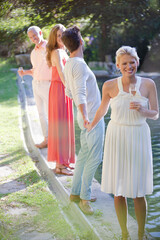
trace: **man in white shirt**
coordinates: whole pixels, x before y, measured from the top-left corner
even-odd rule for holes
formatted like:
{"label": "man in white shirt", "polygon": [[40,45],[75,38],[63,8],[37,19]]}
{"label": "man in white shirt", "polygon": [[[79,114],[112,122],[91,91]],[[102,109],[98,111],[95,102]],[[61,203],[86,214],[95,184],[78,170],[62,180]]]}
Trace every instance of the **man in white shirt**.
{"label": "man in white shirt", "polygon": [[64,68],[66,95],[72,98],[77,108],[77,119],[79,126],[81,130],[80,140],[81,144],[81,148],[78,155],[75,167],[70,198],[71,201],[79,202],[79,206],[85,214],[93,214],[93,210],[88,201],[93,201],[96,199],[91,199],[91,186],[94,175],[98,166],[102,160],[102,153],[104,137],[104,123],[103,118],[92,131],[88,132],[86,128],[88,123],[93,120],[95,114],[100,105],[101,101],[100,92],[94,75],[85,62],[83,58],[83,48],[84,42],[81,36],[80,31],[76,26],[70,28],[63,32],[62,36],[62,40],[64,44],[70,53],[70,57],[67,61]]}
{"label": "man in white shirt", "polygon": [[46,148],[48,144],[48,98],[51,79],[52,69],[48,67],[46,59],[46,47],[47,41],[43,39],[43,35],[41,29],[36,26],[32,26],[28,29],[27,33],[30,40],[35,44],[35,48],[32,51],[30,56],[32,65],[32,69],[26,70],[19,70],[18,72],[21,77],[25,75],[29,75],[33,76],[32,87],[35,100],[38,112],[42,130],[44,138],[44,141],[39,144],[34,145],[40,149],[42,148]]}

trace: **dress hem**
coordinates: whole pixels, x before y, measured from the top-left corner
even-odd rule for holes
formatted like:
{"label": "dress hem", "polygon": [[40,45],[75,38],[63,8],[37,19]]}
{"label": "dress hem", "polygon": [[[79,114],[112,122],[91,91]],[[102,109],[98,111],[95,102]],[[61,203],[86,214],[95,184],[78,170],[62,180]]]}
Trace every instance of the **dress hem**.
{"label": "dress hem", "polygon": [[145,197],[146,195],[150,195],[154,192],[153,191],[142,194],[135,196],[126,195],[122,194],[116,194],[110,191],[106,191],[101,189],[101,191],[108,194],[112,194],[117,197],[120,196],[128,198],[132,198],[132,199],[136,198]]}

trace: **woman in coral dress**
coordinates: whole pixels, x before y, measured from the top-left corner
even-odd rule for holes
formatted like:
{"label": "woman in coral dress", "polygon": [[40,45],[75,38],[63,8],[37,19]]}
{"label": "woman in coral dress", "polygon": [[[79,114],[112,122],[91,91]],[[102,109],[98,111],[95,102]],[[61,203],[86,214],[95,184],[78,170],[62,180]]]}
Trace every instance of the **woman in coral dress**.
{"label": "woman in coral dress", "polygon": [[140,77],[136,75],[137,69],[139,62],[139,58],[135,49],[128,46],[122,46],[116,53],[116,63],[122,74],[122,77],[116,78],[105,82],[103,86],[102,102],[98,110],[92,123],[88,127],[88,131],[91,130],[106,113],[110,103],[111,111],[111,119],[107,127],[104,151],[101,188],[104,192],[114,194],[114,200],[116,213],[122,232],[122,240],[130,239],[129,233],[127,227],[127,203],[126,198],[133,198],[134,202],[135,212],[138,224],[138,240],[146,239],[144,232],[146,216],[146,202],[145,195],[153,193],[153,177],[152,154],[150,130],[145,118],[149,118],[155,120],[158,118],[159,111],[156,86],[153,80],[146,78]]}
{"label": "woman in coral dress", "polygon": [[70,164],[75,162],[75,141],[74,130],[73,109],[73,105],[72,100],[65,95],[65,82],[63,73],[63,69],[68,56],[64,48],[64,44],[61,40],[62,33],[66,28],[62,25],[57,23],[52,29],[50,33],[48,43],[46,48],[47,50],[47,61],[49,66],[52,66],[52,79],[49,94],[49,99],[48,132],[48,161],[56,161],[55,173],[60,174],[69,175],[73,175],[71,169]]}

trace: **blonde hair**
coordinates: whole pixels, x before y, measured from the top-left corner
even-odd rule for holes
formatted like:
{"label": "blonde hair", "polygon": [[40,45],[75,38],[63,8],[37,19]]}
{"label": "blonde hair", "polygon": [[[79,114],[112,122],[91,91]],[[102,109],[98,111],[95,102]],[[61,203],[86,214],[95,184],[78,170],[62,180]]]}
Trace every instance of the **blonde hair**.
{"label": "blonde hair", "polygon": [[51,59],[51,54],[53,50],[58,49],[57,38],[57,34],[58,30],[63,30],[64,32],[66,28],[61,24],[56,24],[51,30],[49,35],[48,42],[46,46],[46,58],[48,66],[50,67],[52,66]]}
{"label": "blonde hair", "polygon": [[127,54],[133,57],[134,57],[138,64],[139,66],[139,58],[137,54],[136,48],[128,46],[123,46],[119,48],[116,52],[116,65],[119,64],[119,60],[121,56]]}

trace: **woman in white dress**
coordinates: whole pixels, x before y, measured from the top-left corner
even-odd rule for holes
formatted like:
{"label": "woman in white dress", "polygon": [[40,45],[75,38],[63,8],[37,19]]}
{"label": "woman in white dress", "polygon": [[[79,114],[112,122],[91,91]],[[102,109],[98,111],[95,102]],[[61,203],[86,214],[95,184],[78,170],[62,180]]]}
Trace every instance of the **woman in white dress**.
{"label": "woman in white dress", "polygon": [[133,198],[134,202],[135,212],[138,224],[138,240],[145,239],[144,231],[146,215],[146,205],[145,194],[151,194],[153,190],[153,178],[152,155],[150,130],[145,118],[148,118],[156,120],[159,115],[159,111],[156,86],[152,79],[138,77],[136,74],[139,63],[139,58],[137,54],[136,49],[128,46],[122,46],[116,53],[116,65],[123,75],[121,77],[109,80],[104,83],[102,91],[102,101],[93,121],[88,126],[88,131],[91,131],[100,120],[107,112],[110,104],[111,110],[111,119],[107,127],[104,151],[104,155],[102,173],[102,179],[101,188],[104,192],[114,194],[114,203],[117,216],[122,232],[122,239],[130,239],[127,227],[127,203],[126,198]]}

